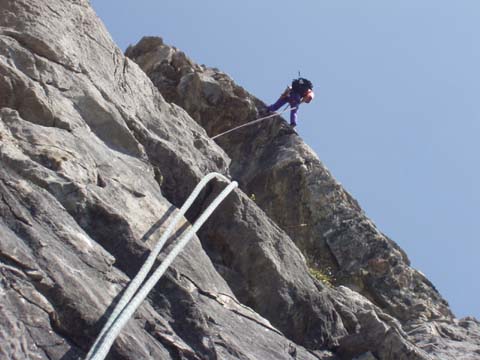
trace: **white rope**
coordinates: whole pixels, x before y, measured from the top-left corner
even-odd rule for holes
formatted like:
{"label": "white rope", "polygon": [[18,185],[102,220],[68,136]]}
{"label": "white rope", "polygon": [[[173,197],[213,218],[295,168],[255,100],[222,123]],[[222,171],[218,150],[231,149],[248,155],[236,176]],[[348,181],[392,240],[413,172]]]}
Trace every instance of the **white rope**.
{"label": "white rope", "polygon": [[[212,140],[224,135],[244,127],[249,126],[267,119],[273,117],[280,115],[286,112],[289,108],[288,104],[287,106],[284,110],[279,113],[275,112],[272,114],[246,123],[226,131],[216,135],[211,138]],[[297,108],[295,108],[290,109],[293,110]]]}
{"label": "white rope", "polygon": [[145,279],[148,273],[151,269],[157,257],[164,245],[179,222],[195,200],[203,188],[214,178],[218,178],[228,182],[230,181],[224,176],[218,173],[213,172],[205,176],[198,184],[192,192],[165,231],[151,252],[149,256],[137,274],[123,294],[110,316],[107,322],[102,329],[86,358],[89,359],[92,353],[103,336],[133,296]]}
{"label": "white rope", "polygon": [[[216,177],[226,181],[230,182],[228,178],[218,173],[210,173],[201,180],[167,228],[135,278],[131,282],[100,333],[91,349],[87,355],[86,360],[103,360],[107,355],[114,341],[130,318],[176,257],[183,249],[196,232],[231,191],[239,185],[236,181],[231,182],[213,201],[201,215],[186,234],[182,237],[174,248],[140,289],[138,290],[154,263],[156,258],[177,224],[209,181]],[[133,296],[137,290],[137,294]]]}

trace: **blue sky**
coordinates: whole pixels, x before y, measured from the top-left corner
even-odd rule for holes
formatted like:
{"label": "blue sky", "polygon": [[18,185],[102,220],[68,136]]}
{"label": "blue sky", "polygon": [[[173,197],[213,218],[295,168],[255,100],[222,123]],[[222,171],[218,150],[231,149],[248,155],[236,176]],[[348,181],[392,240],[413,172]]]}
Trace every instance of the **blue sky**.
{"label": "blue sky", "polygon": [[323,0],[278,1],[268,0],[227,1],[223,0],[138,0],[91,0],[92,4],[121,50],[139,41],[142,36],[160,35],[165,42],[181,49],[196,62],[221,69],[247,90],[270,104],[299,71],[314,82],[315,101],[300,108],[298,131],[333,174],[359,202],[368,215],[384,233],[406,250],[414,267],[426,274],[450,304],[457,317],[472,315],[480,318],[479,244],[480,174],[479,164],[480,144],[480,69],[480,2],[476,0],[447,1],[443,0],[362,0],[327,1]]}

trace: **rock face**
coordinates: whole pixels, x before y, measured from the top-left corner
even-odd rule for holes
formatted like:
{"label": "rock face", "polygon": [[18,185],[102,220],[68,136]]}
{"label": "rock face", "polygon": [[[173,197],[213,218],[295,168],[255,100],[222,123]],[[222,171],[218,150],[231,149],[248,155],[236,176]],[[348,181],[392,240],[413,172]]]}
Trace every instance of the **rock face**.
{"label": "rock face", "polygon": [[[381,233],[365,215],[357,203],[332,176],[308,146],[295,134],[287,134],[285,125],[277,119],[259,124],[218,138],[218,142],[232,159],[231,168],[232,176],[240,181],[242,189],[248,194],[255,194],[256,203],[281,227],[288,233],[305,255],[310,265],[332,271],[337,283],[353,288],[372,300],[394,316],[404,321],[421,317],[428,319],[452,316],[448,306],[428,280],[410,267],[408,258],[396,244]],[[142,67],[162,93],[168,94],[168,100],[185,108],[200,125],[212,136],[241,123],[255,119],[257,115],[256,106],[261,107],[260,101],[247,94],[237,86],[227,76],[212,69],[204,69],[191,63],[182,53],[162,44],[158,39],[145,38],[135,47],[128,49],[127,54]]]}
{"label": "rock face", "polygon": [[[399,321],[404,330],[416,332],[423,328],[426,339],[442,332],[430,331],[418,324],[429,324],[429,330],[448,323],[460,333],[465,333],[456,324],[448,305],[425,276],[411,267],[406,254],[391,240],[379,231],[363,212],[358,204],[333,177],[309,147],[295,134],[289,133],[284,121],[277,118],[219,137],[217,141],[231,159],[230,170],[233,177],[239,180],[245,193],[254,195],[256,203],[288,234],[305,256],[308,267],[330,276],[335,284],[345,286],[364,296],[386,313]],[[161,39],[147,37],[128,49],[126,55],[138,63],[169,102],[177,104],[182,107],[212,136],[259,117],[259,112],[265,105],[236,84],[225,74],[217,70],[195,64],[179,50],[164,44]],[[429,353],[446,358],[453,355],[437,346],[427,346],[420,340],[421,336],[412,336],[419,348],[428,347]],[[471,349],[465,349],[463,356],[475,356]],[[445,345],[452,339],[447,337],[441,340]],[[208,239],[210,234],[202,232],[201,237]],[[478,339],[475,335],[471,341],[478,345]],[[465,337],[456,334],[464,341],[469,342]],[[373,323],[366,327],[373,330]]]}
{"label": "rock face", "polygon": [[[161,232],[201,178],[213,170],[239,180],[241,188],[230,195],[175,262],[119,336],[108,357],[112,359],[476,359],[480,350],[480,325],[475,319],[454,319],[446,303],[424,276],[409,267],[406,255],[392,241],[379,232],[348,193],[333,178],[310,149],[295,135],[287,134],[281,121],[273,121],[212,141],[208,136],[255,118],[262,103],[233,83],[227,75],[192,63],[182,52],[165,45],[159,38],[146,38],[127,52],[143,69],[122,54],[86,0],[0,0],[0,359],[79,359],[84,358],[120,293],[136,273]],[[226,184],[214,183],[206,189],[183,221],[169,247]],[[284,205],[295,197],[295,207]],[[328,267],[336,279],[325,276]]]}

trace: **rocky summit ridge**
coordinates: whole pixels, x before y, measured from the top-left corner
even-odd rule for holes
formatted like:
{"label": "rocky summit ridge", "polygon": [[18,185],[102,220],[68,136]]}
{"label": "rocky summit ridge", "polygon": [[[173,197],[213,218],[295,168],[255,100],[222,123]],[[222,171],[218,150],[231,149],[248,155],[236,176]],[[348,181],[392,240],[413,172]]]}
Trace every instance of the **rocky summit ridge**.
{"label": "rocky summit ridge", "polygon": [[[425,276],[411,267],[405,251],[381,232],[299,136],[288,131],[285,121],[278,117],[212,140],[212,136],[258,117],[264,104],[219,70],[193,63],[183,52],[165,44],[160,38],[146,37],[122,54],[87,0],[0,0],[0,359],[84,359],[119,295],[136,273],[162,231],[202,177],[213,170],[238,181],[240,188],[231,193],[180,255],[124,329],[109,353],[109,359],[360,359],[364,360],[433,359],[480,359],[480,323],[474,318],[456,319],[443,298]],[[176,234],[180,235],[225,185],[218,181],[209,186],[186,215]]]}

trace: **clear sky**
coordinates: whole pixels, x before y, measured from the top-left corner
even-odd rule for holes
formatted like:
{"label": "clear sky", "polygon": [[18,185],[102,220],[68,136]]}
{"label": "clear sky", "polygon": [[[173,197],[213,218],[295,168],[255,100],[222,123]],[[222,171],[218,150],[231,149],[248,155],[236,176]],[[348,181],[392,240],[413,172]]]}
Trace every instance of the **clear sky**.
{"label": "clear sky", "polygon": [[142,36],[160,35],[165,42],[182,50],[196,62],[221,69],[247,90],[268,103],[273,102],[299,71],[314,83],[315,101],[300,108],[298,131],[333,174],[358,201],[379,229],[405,249],[415,268],[425,273],[449,303],[457,317],[472,315],[480,319],[479,241],[480,179],[479,157],[480,151],[480,0],[406,0],[396,1],[374,0],[301,0],[297,1],[275,0],[161,0],[91,0],[92,4],[121,49],[139,41]]}

